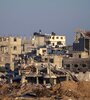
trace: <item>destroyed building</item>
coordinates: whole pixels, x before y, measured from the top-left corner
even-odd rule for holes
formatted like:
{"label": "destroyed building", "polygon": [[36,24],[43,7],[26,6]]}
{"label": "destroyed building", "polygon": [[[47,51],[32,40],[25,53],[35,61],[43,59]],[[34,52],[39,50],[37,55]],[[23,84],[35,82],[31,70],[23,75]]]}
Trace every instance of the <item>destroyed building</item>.
{"label": "destroyed building", "polygon": [[10,66],[11,69],[14,70],[14,61],[15,57],[17,57],[20,53],[21,55],[21,38],[19,37],[8,36],[4,37],[0,37],[0,53],[1,51],[0,60],[1,58],[0,62],[1,66],[5,66],[6,65]]}
{"label": "destroyed building", "polygon": [[88,31],[77,31],[76,33],[75,40],[73,44],[73,52],[69,54],[71,54],[71,56],[67,58],[64,58],[63,63],[64,68],[69,70],[73,72],[78,72],[76,73],[90,71],[90,32]]}

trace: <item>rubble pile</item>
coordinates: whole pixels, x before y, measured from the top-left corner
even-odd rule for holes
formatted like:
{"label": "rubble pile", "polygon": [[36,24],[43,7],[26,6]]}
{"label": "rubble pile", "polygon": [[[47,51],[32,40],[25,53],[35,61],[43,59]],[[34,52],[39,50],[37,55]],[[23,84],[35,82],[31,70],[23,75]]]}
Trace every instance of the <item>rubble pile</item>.
{"label": "rubble pile", "polygon": [[[1,99],[5,100],[12,100],[13,97],[14,98],[17,94],[17,92],[20,88],[21,87],[17,84],[7,84],[3,83],[5,84],[0,84],[0,100],[3,100]],[[10,99],[10,98],[11,98],[11,99]]]}
{"label": "rubble pile", "polygon": [[79,98],[80,95],[77,90],[78,86],[78,83],[73,81],[68,81],[70,82],[64,81],[66,82],[62,82],[61,85],[62,95],[64,95],[70,97]]}
{"label": "rubble pile", "polygon": [[[27,94],[32,93],[35,98],[30,97],[29,96],[30,100],[36,100],[37,98],[41,98],[40,100],[42,100],[42,98],[46,98],[45,100],[51,100],[49,99],[56,100],[60,100],[60,99],[64,100],[68,100],[68,98],[71,98],[71,100],[75,99],[73,100],[75,100],[79,99],[77,100],[82,100],[82,98],[85,98],[85,100],[89,100],[90,98],[90,82],[86,81],[77,82],[71,81],[64,81],[60,83],[52,86],[53,87],[48,88],[44,85],[40,85],[39,83],[39,85],[33,84],[27,83],[29,84],[8,84],[0,85],[0,100],[15,100],[17,97],[17,100],[22,100],[18,97],[22,97],[26,95]],[[24,100],[26,100],[25,97]]]}
{"label": "rubble pile", "polygon": [[20,88],[17,93],[17,97],[18,96],[22,95],[27,92],[31,92],[33,87],[33,85],[29,84],[22,84]]}
{"label": "rubble pile", "polygon": [[34,89],[33,92],[34,93],[35,93],[37,97],[45,97],[43,96],[47,97],[51,97],[52,95],[49,90],[45,88],[40,88],[42,89],[36,88],[38,89]]}
{"label": "rubble pile", "polygon": [[78,85],[77,91],[80,92],[82,97],[90,97],[90,81],[81,81],[83,82],[79,82]]}
{"label": "rubble pile", "polygon": [[[60,97],[61,96],[64,100],[65,97],[69,97],[74,99],[77,100],[78,99],[83,100],[81,98],[89,98],[90,100],[90,82],[84,81],[79,82],[69,81],[63,81],[65,82],[61,82],[60,85],[57,85],[53,87],[53,91],[54,89],[53,93],[54,92],[56,91],[56,92],[55,96],[59,96]],[[87,100],[89,99],[85,99]]]}

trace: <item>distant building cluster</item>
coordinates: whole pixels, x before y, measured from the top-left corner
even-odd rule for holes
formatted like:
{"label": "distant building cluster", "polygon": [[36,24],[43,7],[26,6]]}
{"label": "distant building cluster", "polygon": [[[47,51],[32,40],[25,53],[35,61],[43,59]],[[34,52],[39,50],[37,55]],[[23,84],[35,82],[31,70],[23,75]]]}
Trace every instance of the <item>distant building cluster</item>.
{"label": "distant building cluster", "polygon": [[[45,83],[50,83],[51,78],[52,79],[52,83],[55,84],[59,82],[61,77],[67,77],[67,80],[70,80],[71,78],[72,77],[68,77],[68,72],[69,74],[72,73],[77,73],[81,72],[86,73],[84,72],[90,71],[90,32],[86,31],[77,31],[76,34],[75,39],[72,46],[67,46],[66,43],[66,36],[62,35],[57,35],[57,34],[53,32],[50,34],[44,34],[41,30],[38,32],[34,32],[32,37],[30,39],[17,37],[9,36],[4,37],[0,36],[0,68],[4,68],[9,71],[8,76],[10,76],[12,80],[12,76],[14,81],[22,77],[21,81],[24,82],[25,80],[34,82],[35,83],[42,83],[47,84]],[[14,74],[14,78],[12,74],[12,72]],[[68,71],[70,71],[71,72],[69,73]],[[62,74],[62,75],[60,74],[61,72]]]}
{"label": "distant building cluster", "polygon": [[66,38],[67,37],[63,36],[56,35],[53,31],[52,34],[42,34],[40,31],[39,33],[35,32],[33,35],[33,37],[31,39],[27,40],[27,38],[23,38],[23,39],[19,37],[11,37],[13,36],[5,37],[1,37],[0,35],[0,54],[1,52],[0,59],[0,66],[10,66],[10,68],[14,70],[15,65],[15,61],[18,57],[19,60],[20,56],[21,55],[27,55],[27,53],[32,53],[32,51],[36,51],[36,56],[43,55],[47,55],[51,49],[50,50],[51,46],[53,48],[65,47],[66,45]]}

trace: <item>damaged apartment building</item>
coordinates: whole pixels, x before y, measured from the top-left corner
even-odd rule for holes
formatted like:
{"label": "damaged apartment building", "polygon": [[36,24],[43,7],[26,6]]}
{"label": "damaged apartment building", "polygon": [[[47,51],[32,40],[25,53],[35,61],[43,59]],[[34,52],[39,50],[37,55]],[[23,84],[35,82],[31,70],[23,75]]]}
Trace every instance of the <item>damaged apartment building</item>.
{"label": "damaged apartment building", "polygon": [[61,47],[66,46],[66,37],[63,35],[57,35],[57,34],[53,32],[50,34],[43,34],[41,30],[38,32],[34,32],[32,40],[32,43],[34,47],[45,46],[43,45],[54,47]]}
{"label": "damaged apartment building", "polygon": [[[42,59],[39,61],[42,61],[42,63],[52,63],[53,66],[56,66],[56,68],[61,68],[62,67],[62,63],[63,57],[65,53],[62,49],[61,51],[61,48],[66,46],[66,37],[63,35],[57,35],[57,34],[53,32],[50,34],[43,34],[40,29],[39,33],[36,32],[33,34],[32,43],[35,47],[36,51],[36,55],[38,56],[42,56],[41,57]],[[39,60],[39,58],[39,57],[37,57],[37,60]]]}
{"label": "damaged apartment building", "polygon": [[[37,55],[43,55],[41,56],[46,55],[50,52],[53,51],[55,51],[56,48],[57,50],[58,51],[61,47],[65,47],[66,45],[66,36],[62,35],[57,35],[57,34],[53,32],[51,34],[47,34],[45,33],[44,35],[40,29],[39,32],[35,32],[33,33],[32,42],[32,46],[35,48]],[[52,52],[54,53],[56,52]]]}
{"label": "damaged apartment building", "polygon": [[[40,30],[39,33],[35,32],[34,33],[32,39],[32,45],[36,51],[36,55],[31,56],[30,57],[32,57],[32,60],[30,64],[27,64],[26,62],[25,66],[22,71],[26,73],[23,75],[26,75],[21,77],[25,77],[26,77],[26,78],[28,81],[32,81],[36,83],[40,83],[44,84],[49,82],[46,82],[50,80],[51,77],[53,81],[55,84],[56,82],[55,83],[56,79],[58,82],[58,78],[60,78],[62,77],[57,75],[56,77],[51,71],[51,76],[48,76],[49,71],[47,70],[51,67],[50,66],[54,69],[57,70],[61,68],[62,68],[63,57],[65,56],[65,51],[60,48],[67,46],[66,45],[66,37],[62,35],[61,36],[59,35],[54,34],[56,33],[47,34],[43,34]],[[42,72],[38,74],[40,75],[33,73],[35,72],[31,73],[30,70],[27,69],[29,69],[34,66],[35,66],[37,70],[35,71],[37,72],[35,73],[39,73],[36,71],[38,70],[41,71],[41,70],[45,71],[44,76],[42,74]],[[25,55],[29,57],[29,54],[31,55],[31,53],[27,53],[27,54]],[[66,74],[62,76],[63,77],[67,76],[66,75]],[[22,82],[25,80],[23,80],[24,78],[22,78]]]}
{"label": "damaged apartment building", "polygon": [[7,66],[11,68],[11,70],[14,70],[14,60],[16,56],[17,58],[20,53],[21,55],[21,38],[17,37],[10,36],[2,37],[0,35],[0,66],[2,66],[6,67]]}
{"label": "damaged apartment building", "polygon": [[79,72],[85,72],[90,70],[90,31],[77,31],[76,33],[75,40],[73,44],[73,51],[69,53],[69,57],[65,58],[64,57],[63,64],[64,68],[70,70],[70,71],[78,73]]}

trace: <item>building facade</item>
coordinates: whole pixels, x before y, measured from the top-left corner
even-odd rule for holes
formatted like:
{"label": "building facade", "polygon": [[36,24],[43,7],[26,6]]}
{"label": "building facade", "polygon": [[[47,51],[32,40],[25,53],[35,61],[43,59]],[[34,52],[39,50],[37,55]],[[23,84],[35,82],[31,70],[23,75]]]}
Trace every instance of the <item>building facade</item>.
{"label": "building facade", "polygon": [[76,32],[75,40],[73,44],[73,50],[76,51],[87,51],[90,55],[90,32],[88,31],[80,31]]}
{"label": "building facade", "polygon": [[[10,64],[10,66],[12,70],[14,69],[14,59],[15,59],[15,57],[17,57],[19,54],[21,54],[21,38],[18,37],[11,37],[10,35],[9,37],[0,37],[0,50],[1,51],[3,56],[1,56],[1,59],[2,59],[1,64],[3,62],[3,66],[5,66],[6,63]],[[6,61],[4,61],[5,60],[5,58],[8,59],[8,61],[7,60]],[[7,62],[6,62],[7,61]]]}
{"label": "building facade", "polygon": [[64,68],[69,70],[73,72],[83,72],[90,71],[90,32],[88,31],[79,31],[77,32],[76,33],[75,40],[73,44],[73,50],[72,55],[73,56],[64,58],[63,63]]}
{"label": "building facade", "polygon": [[32,40],[32,45],[36,48],[39,46],[43,46],[47,43],[45,43],[45,39],[46,37],[44,33],[43,35],[40,31],[39,33],[35,32],[33,35]]}
{"label": "building facade", "polygon": [[28,40],[25,36],[21,41],[21,53],[24,54],[32,51],[34,47],[32,44],[32,40],[29,38]]}
{"label": "building facade", "polygon": [[80,73],[78,72],[83,72],[90,71],[90,59],[88,58],[64,58],[63,63],[63,67],[66,69],[70,70],[71,72]]}
{"label": "building facade", "polygon": [[53,47],[62,47],[66,46],[66,37],[64,36],[57,35],[54,33],[50,34],[46,39],[46,44]]}

